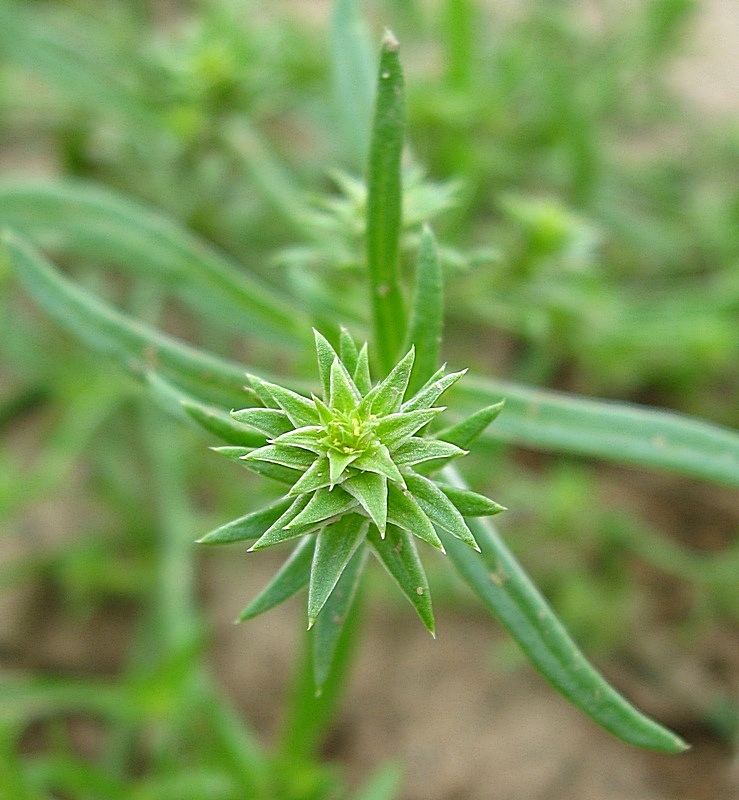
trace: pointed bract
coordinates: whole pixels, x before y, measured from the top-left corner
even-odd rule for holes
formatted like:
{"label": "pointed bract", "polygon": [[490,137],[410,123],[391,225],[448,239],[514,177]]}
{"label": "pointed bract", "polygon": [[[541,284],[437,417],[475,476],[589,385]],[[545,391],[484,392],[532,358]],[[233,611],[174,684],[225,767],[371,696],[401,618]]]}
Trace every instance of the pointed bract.
{"label": "pointed bract", "polygon": [[387,519],[387,502],[388,492],[386,476],[370,472],[362,472],[350,478],[342,484],[342,488],[358,500],[379,530],[384,537]]}
{"label": "pointed bract", "polygon": [[333,361],[330,371],[330,400],[329,405],[331,409],[337,409],[342,412],[349,413],[355,409],[361,398],[360,394],[353,381],[343,364],[339,361],[337,356]]}
{"label": "pointed bract", "polygon": [[[368,544],[433,634],[434,624],[428,585],[415,543],[416,537],[445,553],[440,535],[450,534],[476,549],[477,545],[464,518],[498,513],[503,508],[480,494],[431,481],[427,476],[461,454],[499,411],[498,405],[484,410],[431,439],[422,432],[444,409],[434,403],[464,375],[464,371],[445,374],[444,366],[435,372],[412,397],[405,399],[416,358],[413,346],[384,379],[372,387],[366,343],[359,349],[347,331],[341,329],[338,354],[323,334],[313,330],[323,397],[307,396],[249,375],[252,407],[231,412],[232,421],[224,417],[230,437],[242,433],[236,425],[250,426],[256,433],[244,430],[245,444],[255,443],[255,447],[234,446],[216,449],[258,473],[281,481],[290,487],[282,501],[217,529],[202,539],[208,543],[255,539],[250,551],[301,538],[290,559],[241,615],[243,620],[264,612],[308,584],[309,628],[316,620],[314,669],[319,684],[325,679],[362,570]],[[427,374],[433,367],[433,342],[427,338],[419,369]],[[328,608],[333,616],[327,623],[323,610]]]}
{"label": "pointed bract", "polygon": [[285,413],[280,409],[254,407],[230,412],[232,418],[238,422],[249,426],[272,438],[276,437],[295,428]]}
{"label": "pointed bract", "polygon": [[338,357],[334,349],[325,337],[315,329],[313,329],[316,350],[319,375],[321,379],[324,397],[328,399],[330,392],[330,377],[331,367],[333,363]]}

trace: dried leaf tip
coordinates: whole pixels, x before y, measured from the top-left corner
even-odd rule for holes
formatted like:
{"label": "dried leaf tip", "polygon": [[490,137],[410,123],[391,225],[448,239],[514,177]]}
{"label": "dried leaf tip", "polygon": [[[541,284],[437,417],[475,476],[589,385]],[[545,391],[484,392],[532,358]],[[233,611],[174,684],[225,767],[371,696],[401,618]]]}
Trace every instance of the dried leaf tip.
{"label": "dried leaf tip", "polygon": [[381,42],[383,50],[391,52],[397,52],[400,46],[399,42],[392,31],[390,29],[386,28],[383,35],[382,42]]}

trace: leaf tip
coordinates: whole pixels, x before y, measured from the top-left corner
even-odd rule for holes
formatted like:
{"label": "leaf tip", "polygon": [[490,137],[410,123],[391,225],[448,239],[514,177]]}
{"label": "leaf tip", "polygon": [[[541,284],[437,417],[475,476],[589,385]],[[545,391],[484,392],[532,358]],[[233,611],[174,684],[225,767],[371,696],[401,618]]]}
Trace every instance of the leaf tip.
{"label": "leaf tip", "polygon": [[385,28],[381,44],[383,49],[384,50],[390,52],[398,52],[400,45],[398,40],[394,34],[389,28]]}

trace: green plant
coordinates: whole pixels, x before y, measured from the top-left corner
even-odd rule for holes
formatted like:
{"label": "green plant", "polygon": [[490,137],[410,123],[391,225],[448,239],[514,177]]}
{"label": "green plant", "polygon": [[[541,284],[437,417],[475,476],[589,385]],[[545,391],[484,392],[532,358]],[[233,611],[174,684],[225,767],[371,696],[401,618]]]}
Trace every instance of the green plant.
{"label": "green plant", "polygon": [[[664,469],[725,483],[737,484],[736,438],[730,431],[672,413],[599,402],[474,376],[438,371],[445,269],[430,231],[408,230],[402,219],[404,112],[402,76],[394,40],[387,38],[382,53],[374,128],[369,141],[368,187],[349,210],[320,216],[287,203],[280,206],[310,242],[310,261],[332,252],[337,229],[343,246],[367,238],[366,259],[351,251],[354,267],[366,261],[367,271],[348,279],[343,310],[325,274],[312,284],[311,303],[304,304],[303,283],[263,283],[162,215],[104,189],[84,184],[7,185],[0,193],[3,220],[36,238],[59,233],[64,260],[108,263],[122,270],[136,269],[158,288],[153,301],[145,290],[131,298],[131,315],[102,300],[88,286],[65,276],[15,233],[4,236],[13,275],[45,310],[90,346],[119,360],[144,383],[160,405],[183,422],[193,422],[226,443],[225,453],[289,487],[288,496],[206,535],[205,542],[255,540],[271,528],[268,541],[300,537],[296,551],[242,615],[249,618],[309,583],[310,657],[302,669],[287,731],[274,759],[263,756],[234,721],[196,665],[197,642],[187,639],[192,589],[183,576],[189,545],[176,535],[178,527],[199,536],[186,521],[183,471],[194,450],[174,452],[158,423],[149,418],[143,436],[163,500],[156,516],[163,530],[161,567],[155,582],[165,656],[121,688],[73,685],[45,694],[46,710],[78,704],[133,728],[120,709],[147,688],[135,711],[158,730],[182,691],[223,746],[197,775],[141,787],[142,796],[175,796],[186,779],[194,786],[219,786],[222,796],[329,797],[331,780],[315,766],[315,749],[342,681],[356,620],[351,610],[368,547],[377,553],[429,629],[433,627],[429,589],[407,528],[446,550],[449,562],[519,642],[532,661],[557,688],[608,729],[631,742],[667,751],[679,751],[682,741],[635,711],[590,668],[493,527],[473,515],[499,508],[470,490],[454,466],[442,464],[476,439],[481,449],[498,441]],[[215,348],[223,343],[214,329],[245,331],[265,349],[259,366],[230,361],[174,339],[139,319],[157,319],[158,301],[171,292],[202,315]],[[112,399],[94,395],[83,433],[133,390],[104,380]],[[450,428],[436,430],[432,394],[448,388]],[[304,367],[313,344],[318,346],[320,379],[317,385]],[[359,349],[340,323],[371,333],[368,347]],[[290,507],[305,526],[274,525]],[[362,451],[376,436],[387,447],[372,459]],[[237,781],[223,782],[227,761],[241,766]],[[316,535],[313,530],[328,514],[345,516]],[[310,481],[325,467],[335,490]],[[287,355],[294,369],[274,368],[273,354]],[[285,186],[260,173],[275,198]],[[421,501],[409,507],[401,488],[404,483]],[[319,221],[335,225],[327,239],[319,235]],[[382,379],[373,388],[369,376],[369,361]],[[336,4],[352,23],[352,2]],[[427,480],[426,467],[440,468],[437,482]],[[89,770],[88,784],[103,787],[103,779]],[[505,413],[487,430],[505,396]],[[246,394],[243,387],[246,372],[265,378],[253,378]],[[123,785],[98,789],[112,797]],[[380,428],[384,414],[393,414],[402,414]],[[520,216],[539,207],[515,208]],[[14,696],[22,708],[23,686]],[[311,325],[325,333],[311,338]],[[418,421],[428,431],[416,437]],[[400,429],[409,440],[392,439]],[[453,509],[471,517],[463,523]]]}

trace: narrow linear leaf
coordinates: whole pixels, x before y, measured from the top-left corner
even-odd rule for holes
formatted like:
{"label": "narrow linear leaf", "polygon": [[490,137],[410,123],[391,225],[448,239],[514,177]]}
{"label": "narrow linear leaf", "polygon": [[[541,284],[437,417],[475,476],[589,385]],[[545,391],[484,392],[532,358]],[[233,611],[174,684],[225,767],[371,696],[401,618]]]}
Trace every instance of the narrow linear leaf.
{"label": "narrow linear leaf", "polygon": [[353,554],[365,538],[370,520],[355,514],[348,514],[336,522],[323,528],[318,534],[310,575],[308,603],[308,627],[311,628],[315,622]]}
{"label": "narrow linear leaf", "polygon": [[[549,606],[490,523],[485,520],[475,519],[468,522],[483,552],[478,554],[449,534],[441,532],[451,561],[464,580],[515,639],[532,663],[551,684],[576,706],[600,725],[620,739],[635,745],[668,753],[679,753],[686,749],[686,744],[676,735],[638,711],[605,680],[584,657]],[[445,476],[450,484],[465,488],[457,473],[448,467]]]}
{"label": "narrow linear leaf", "polygon": [[256,431],[245,429],[219,408],[199,402],[189,394],[161,376],[153,372],[146,375],[146,384],[160,407],[180,420],[195,425],[200,429],[216,436],[229,444],[252,448],[259,447],[265,444],[265,437]]}
{"label": "narrow linear leaf", "polygon": [[318,365],[318,369],[323,389],[323,398],[330,398],[330,379],[332,364],[338,357],[334,349],[325,337],[317,330],[313,329]]}
{"label": "narrow linear leaf", "polygon": [[451,501],[434,482],[422,476],[411,473],[406,475],[406,482],[409,490],[431,522],[445,530],[474,549],[479,551],[479,547],[461,514]]}
{"label": "narrow linear leaf", "polygon": [[274,401],[285,413],[296,428],[304,426],[315,426],[319,424],[318,413],[312,400],[277,384],[262,380],[250,374],[247,377],[253,386],[258,386],[260,390],[268,393]]}
{"label": "narrow linear leaf", "polygon": [[504,400],[481,409],[455,425],[446,428],[435,434],[435,438],[454,444],[464,449],[468,450],[474,442],[497,417],[503,409]]}
{"label": "narrow linear leaf", "polygon": [[467,369],[443,376],[443,367],[432,376],[432,380],[426,383],[419,392],[408,399],[401,407],[401,411],[409,411],[428,408],[432,407],[438,398],[461,378],[467,373]]}
{"label": "narrow linear leaf", "polygon": [[341,327],[340,332],[340,343],[339,356],[341,361],[344,365],[350,375],[353,375],[356,369],[358,360],[359,353],[357,345],[350,332],[345,327]]}
{"label": "narrow linear leaf", "polygon": [[286,512],[292,501],[285,498],[281,499],[267,507],[250,513],[226,524],[206,534],[197,541],[201,544],[225,544],[249,540],[257,539]]}
{"label": "narrow linear leaf", "polygon": [[309,501],[297,516],[287,523],[286,527],[298,527],[316,524],[345,513],[357,504],[356,500],[339,486],[332,489],[326,488],[319,489],[310,497]]}
{"label": "narrow linear leaf", "polygon": [[353,378],[355,385],[362,395],[366,395],[371,389],[371,378],[369,368],[369,362],[368,347],[366,342],[360,350],[357,359],[355,370],[354,368]]}
{"label": "narrow linear leaf", "polygon": [[231,417],[219,409],[189,400],[183,400],[182,405],[185,412],[204,429],[232,445],[242,445],[250,447],[258,447],[264,444],[264,436],[256,431],[246,430],[242,427],[234,423]]}
{"label": "narrow linear leaf", "polygon": [[250,547],[250,552],[268,547],[275,544],[294,538],[305,532],[302,527],[295,526],[289,530],[286,526],[308,505],[309,497],[305,495],[301,495],[291,501],[287,498],[289,505],[285,511],[266,529],[258,540]]}
{"label": "narrow linear leaf", "polygon": [[282,411],[279,405],[274,399],[269,391],[265,382],[260,378],[247,372],[246,376],[248,384],[244,386],[244,390],[249,402],[245,403],[248,406],[262,407]]}
{"label": "narrow linear leaf", "polygon": [[387,478],[376,473],[366,472],[361,472],[342,483],[342,488],[358,500],[379,530],[384,536],[387,520]]}
{"label": "narrow linear leaf", "polygon": [[329,472],[330,484],[332,487],[345,477],[344,470],[351,464],[360,459],[360,454],[356,452],[351,452],[347,453],[332,447],[328,451]]}
{"label": "narrow linear leaf", "polygon": [[443,320],[443,279],[436,241],[429,226],[425,225],[421,235],[416,273],[416,283],[409,328],[406,341],[407,346],[414,345],[416,349],[416,357],[409,385],[409,391],[414,394],[437,368],[439,360]]}
{"label": "narrow linear leaf", "polygon": [[273,289],[153,208],[121,196],[106,188],[80,181],[48,182],[25,182],[0,185],[0,220],[37,241],[49,241],[55,251],[72,260],[111,266],[127,271],[135,271],[157,279],[193,309],[208,316],[212,323],[228,325],[269,340],[292,345],[305,343],[309,324],[302,310],[288,302]]}
{"label": "narrow linear leaf", "polygon": [[377,558],[394,580],[415,609],[427,629],[434,635],[435,625],[429,588],[424,568],[418,554],[413,535],[402,529],[392,525],[387,530],[385,537],[381,537],[375,526],[370,526],[367,536],[367,540]]}
{"label": "narrow linear leaf", "polygon": [[383,444],[379,443],[368,453],[363,454],[352,463],[358,469],[375,473],[386,476],[390,480],[404,487],[405,485],[404,478],[392,458],[387,447]]}
{"label": "narrow linear leaf", "polygon": [[380,416],[396,412],[400,409],[403,398],[407,388],[415,357],[415,350],[412,346],[407,354],[395,365],[388,375],[369,392],[364,397],[361,404],[361,410]]}
{"label": "narrow linear leaf", "polygon": [[375,340],[382,372],[387,375],[395,363],[405,337],[405,313],[399,270],[399,247],[402,209],[401,166],[405,121],[404,81],[398,53],[399,44],[391,32],[386,32],[382,44],[369,156],[367,211],[367,260],[370,283]]}
{"label": "narrow linear leaf", "polygon": [[455,393],[460,411],[506,396],[506,411],[497,422],[490,438],[540,450],[577,454],[628,464],[665,470],[739,487],[739,435],[737,431],[678,413],[629,404],[596,400],[560,393],[535,389],[517,384],[475,377],[466,380]]}
{"label": "narrow linear leaf", "polygon": [[305,450],[295,447],[278,444],[266,445],[250,452],[241,458],[250,464],[255,461],[268,462],[293,469],[302,470],[306,469],[311,466],[314,460],[313,454]]}
{"label": "narrow linear leaf", "polygon": [[377,424],[375,430],[378,437],[392,451],[404,441],[426,425],[446,409],[442,407],[428,409],[423,409],[407,412],[400,412],[396,414],[390,414],[381,418]]}
{"label": "narrow linear leaf", "polygon": [[339,360],[336,356],[330,368],[330,407],[348,413],[355,409],[361,398],[360,394],[346,368]]}
{"label": "narrow linear leaf", "polygon": [[244,467],[243,457],[251,452],[253,448],[234,445],[226,445],[224,446],[212,446],[210,449],[214,452],[224,456],[233,461],[238,462]]}
{"label": "narrow linear leaf", "polygon": [[304,537],[296,546],[290,556],[282,565],[264,589],[247,605],[238,617],[239,622],[255,618],[278,605],[291,597],[308,585],[310,574],[310,569],[317,537],[310,535]]}
{"label": "narrow linear leaf", "polygon": [[404,492],[391,483],[388,487],[388,522],[406,530],[445,553],[444,547],[433,525],[412,495]]}
{"label": "narrow linear leaf", "polygon": [[212,390],[229,399],[228,406],[243,402],[244,367],[200,350],[159,332],[121,312],[88,292],[64,276],[28,244],[12,233],[4,232],[2,240],[18,279],[43,310],[92,349],[118,359],[126,369],[141,378],[154,370],[181,385],[198,387],[193,393],[198,399]]}
{"label": "narrow linear leaf", "polygon": [[336,107],[343,132],[357,167],[361,168],[366,162],[369,143],[368,133],[371,121],[375,90],[374,84],[375,60],[367,28],[360,14],[360,0],[338,0],[334,5],[331,29],[332,74]]}
{"label": "narrow linear leaf", "polygon": [[281,409],[253,407],[230,411],[230,416],[237,422],[243,425],[247,425],[273,439],[293,429],[292,425],[287,416]]}
{"label": "narrow linear leaf", "polygon": [[495,515],[506,510],[506,508],[485,496],[470,490],[461,489],[447,484],[437,484],[441,491],[445,494],[464,517],[478,517]]}
{"label": "narrow linear leaf", "polygon": [[[266,461],[254,460],[244,460],[245,453],[238,457],[238,462],[252,472],[280,483],[292,486],[301,476],[301,471],[292,468]],[[229,448],[226,447],[218,448],[213,447],[213,451],[222,453],[228,457],[235,457],[228,452]]]}
{"label": "narrow linear leaf", "polygon": [[394,449],[392,455],[393,461],[399,466],[411,466],[431,460],[443,459],[447,460],[466,455],[468,451],[463,450],[455,445],[435,439],[428,439],[421,437],[412,437]]}
{"label": "narrow linear leaf", "polygon": [[313,673],[316,688],[319,692],[326,682],[338,651],[340,638],[353,606],[366,562],[367,549],[361,542],[342,572],[336,585],[323,606],[322,611],[318,616],[312,629],[313,643]]}
{"label": "narrow linear leaf", "polygon": [[315,460],[290,490],[290,495],[313,492],[319,489],[332,485],[330,471],[329,461],[324,455]]}
{"label": "narrow linear leaf", "polygon": [[305,427],[291,430],[275,438],[272,443],[277,446],[289,446],[293,448],[299,448],[314,454],[318,454],[322,452],[322,448],[319,442],[324,432],[320,426],[307,426]]}

